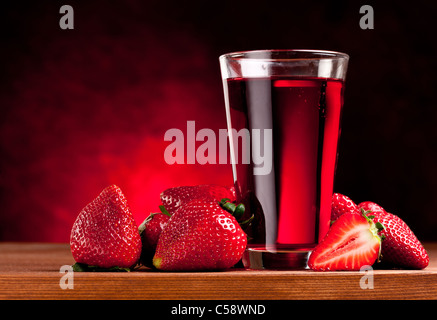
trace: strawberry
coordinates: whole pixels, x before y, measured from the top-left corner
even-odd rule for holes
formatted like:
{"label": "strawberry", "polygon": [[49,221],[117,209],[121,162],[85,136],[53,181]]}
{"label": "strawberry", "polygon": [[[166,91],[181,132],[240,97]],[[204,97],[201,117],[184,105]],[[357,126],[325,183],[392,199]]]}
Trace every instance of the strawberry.
{"label": "strawberry", "polygon": [[423,269],[427,267],[429,263],[429,257],[425,249],[412,231],[404,221],[396,215],[387,212],[382,207],[375,203],[369,201],[358,204],[359,206],[371,211],[371,212],[367,214],[375,216],[374,221],[383,224],[385,228],[381,233],[384,238],[382,245],[382,256],[381,260],[384,264],[392,266],[413,269]]}
{"label": "strawberry", "polygon": [[181,206],[190,201],[196,199],[207,199],[219,201],[225,198],[230,199],[231,202],[235,200],[235,193],[233,188],[217,185],[209,184],[211,185],[183,186],[181,186],[167,189],[161,193],[160,197],[162,203],[169,213],[172,214]]}
{"label": "strawberry", "polygon": [[206,199],[195,199],[182,206],[174,212],[160,235],[153,260],[153,264],[157,269],[178,271],[197,270],[217,270],[230,268],[240,260],[247,244],[247,237],[235,218],[214,200]]}
{"label": "strawberry", "polygon": [[162,211],[161,213],[151,213],[143,222],[139,227],[140,234],[142,243],[142,248],[140,260],[142,264],[149,267],[153,267],[152,260],[155,252],[159,237],[162,231],[167,224],[170,217],[171,217],[169,213],[161,205],[160,207]]}
{"label": "strawberry", "polygon": [[127,268],[134,266],[139,259],[141,251],[141,241],[136,224],[125,197],[121,189],[115,185],[111,185],[102,191],[99,196],[82,209],[78,215],[74,223],[71,231],[70,242],[71,251],[74,259],[77,263],[73,269],[80,270],[96,270],[96,268],[101,268],[105,269],[112,268],[111,270]]}
{"label": "strawberry", "polygon": [[358,208],[363,209],[366,211],[370,211],[372,215],[374,215],[378,213],[386,213],[386,211],[379,205],[373,202],[369,201],[364,201],[366,202],[361,202],[358,206]]}
{"label": "strawberry", "polygon": [[359,214],[360,212],[358,206],[348,197],[344,195],[338,193],[334,193],[332,198],[331,213],[331,221],[335,221],[336,220],[343,214],[349,212],[357,213]]}
{"label": "strawberry", "polygon": [[308,262],[308,266],[313,270],[319,271],[332,270],[360,270],[361,267],[367,265],[373,265],[380,255],[381,240],[378,235],[379,229],[383,226],[374,223],[371,219],[364,214],[357,214],[354,212],[347,212],[342,215],[334,222],[321,242],[315,247],[310,256]]}

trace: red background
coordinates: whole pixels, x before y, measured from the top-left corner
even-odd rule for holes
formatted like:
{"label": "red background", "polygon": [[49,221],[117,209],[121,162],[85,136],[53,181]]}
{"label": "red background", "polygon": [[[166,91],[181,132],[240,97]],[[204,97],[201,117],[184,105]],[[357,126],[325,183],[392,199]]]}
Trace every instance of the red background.
{"label": "red background", "polygon": [[356,201],[373,200],[402,217],[422,240],[437,240],[437,196],[437,136],[434,123],[437,118],[435,91],[436,51],[434,14],[437,6],[431,2],[374,4],[375,30],[361,30],[359,8],[366,3],[314,1],[288,1],[273,3],[266,1],[175,2],[130,0],[112,2],[93,0],[88,2],[68,1],[74,10],[74,30],[60,30],[59,25],[61,1],[26,1],[13,4],[11,0],[1,4],[0,103],[0,241],[37,241],[68,242],[72,223],[79,211],[109,184],[118,184],[126,195],[138,224],[159,205],[159,193],[171,186],[206,183],[231,184],[231,168],[226,165],[169,165],[164,161],[165,131],[172,128],[185,129],[188,120],[196,120],[196,129],[207,128],[217,130],[226,126],[218,56],[229,51],[272,48],[305,48],[343,51],[351,55],[347,83],[336,187],[336,191],[347,194]]}

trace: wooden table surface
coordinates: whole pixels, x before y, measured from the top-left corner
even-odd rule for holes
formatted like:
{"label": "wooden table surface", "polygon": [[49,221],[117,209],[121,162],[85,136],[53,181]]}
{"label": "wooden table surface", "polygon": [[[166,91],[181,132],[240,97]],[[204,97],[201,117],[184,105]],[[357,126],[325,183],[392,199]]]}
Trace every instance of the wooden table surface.
{"label": "wooden table surface", "polygon": [[[169,300],[238,300],[339,299],[437,299],[437,243],[424,243],[430,257],[430,265],[424,270],[373,270],[373,289],[362,289],[359,281],[370,273],[351,272],[315,272],[310,270],[290,271],[247,270],[235,269],[219,272],[159,272],[144,268],[127,273],[60,273],[61,266],[74,264],[68,244],[38,243],[0,243],[0,299],[74,299],[78,300],[87,299],[138,299]],[[60,284],[71,284],[73,288],[62,289]]]}

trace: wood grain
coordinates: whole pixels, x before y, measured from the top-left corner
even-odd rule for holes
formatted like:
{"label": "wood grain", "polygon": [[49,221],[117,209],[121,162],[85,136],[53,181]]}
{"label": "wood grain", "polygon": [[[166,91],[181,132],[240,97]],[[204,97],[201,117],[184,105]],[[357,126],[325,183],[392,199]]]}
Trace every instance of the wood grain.
{"label": "wood grain", "polygon": [[74,264],[68,244],[22,243],[0,243],[0,299],[80,299],[113,299],[196,300],[240,300],[337,299],[437,299],[437,243],[424,244],[431,258],[430,265],[424,270],[374,270],[374,289],[361,290],[360,281],[364,274],[358,272],[314,272],[310,270],[288,271],[248,270],[236,269],[220,272],[159,272],[144,268],[128,273],[73,273],[74,289],[61,289],[60,281],[65,273],[60,273],[60,266]]}

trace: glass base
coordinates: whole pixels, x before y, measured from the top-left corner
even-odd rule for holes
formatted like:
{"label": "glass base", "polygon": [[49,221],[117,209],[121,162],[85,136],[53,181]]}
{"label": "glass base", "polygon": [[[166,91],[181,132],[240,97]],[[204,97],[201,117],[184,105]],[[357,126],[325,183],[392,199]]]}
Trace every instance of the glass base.
{"label": "glass base", "polygon": [[243,255],[242,261],[245,268],[249,269],[292,270],[301,270],[308,269],[307,262],[312,249],[308,248],[290,249],[268,249],[264,248],[247,248]]}

